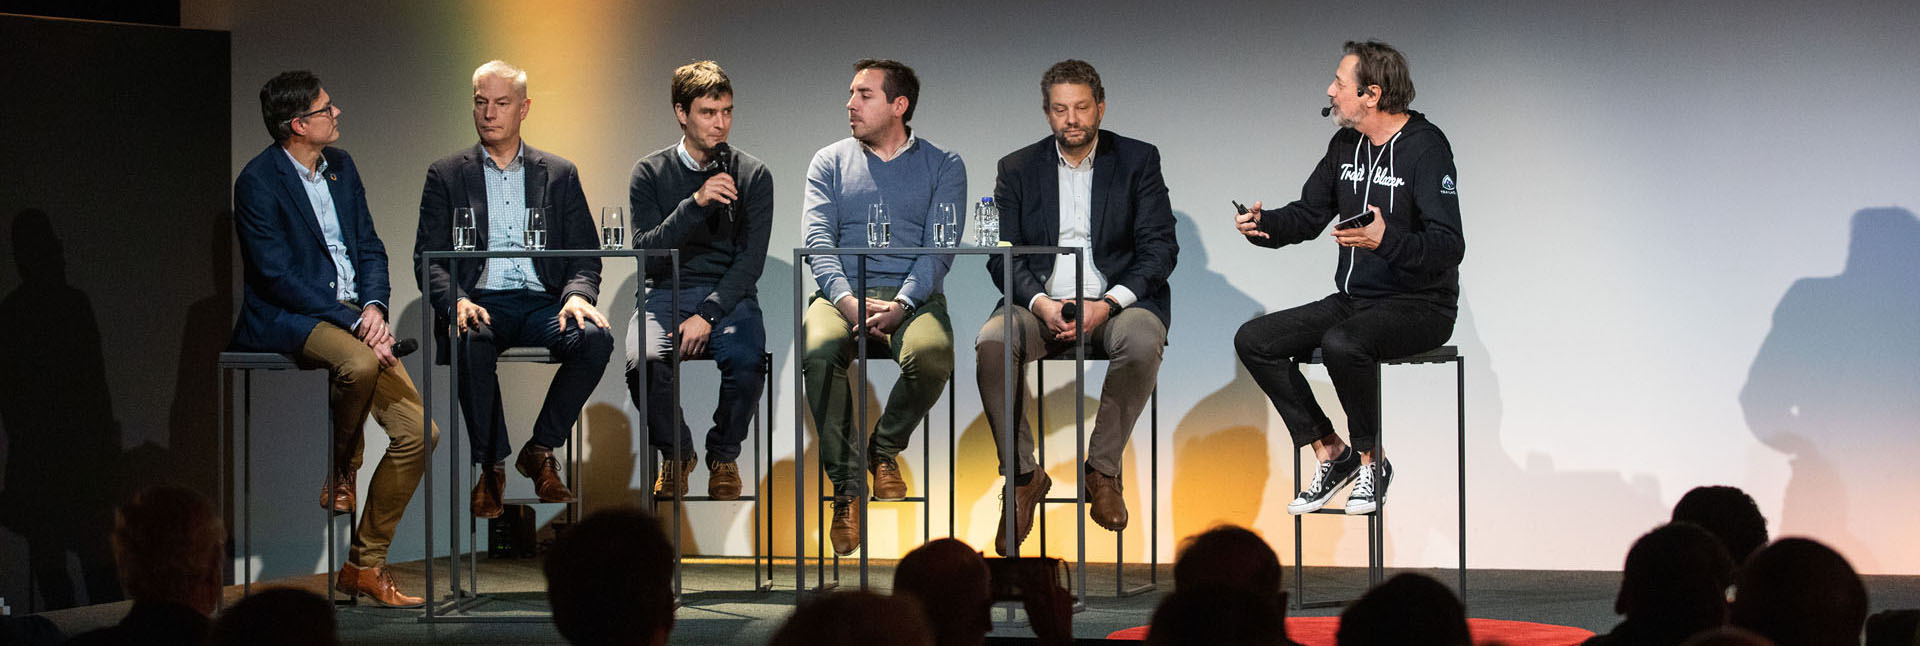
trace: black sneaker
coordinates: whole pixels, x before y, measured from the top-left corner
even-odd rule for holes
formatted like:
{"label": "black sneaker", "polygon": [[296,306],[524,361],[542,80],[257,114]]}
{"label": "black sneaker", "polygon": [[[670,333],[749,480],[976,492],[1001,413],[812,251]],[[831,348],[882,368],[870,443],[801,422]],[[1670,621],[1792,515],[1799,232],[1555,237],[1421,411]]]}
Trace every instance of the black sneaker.
{"label": "black sneaker", "polygon": [[1295,515],[1309,513],[1321,509],[1332,496],[1337,491],[1355,478],[1361,464],[1358,454],[1350,447],[1346,447],[1340,456],[1333,460],[1319,463],[1315,477],[1306,489],[1300,492],[1287,506],[1288,513]]}
{"label": "black sneaker", "polygon": [[1393,473],[1390,463],[1383,458],[1366,469],[1361,469],[1346,503],[1345,512],[1350,515],[1362,515],[1374,513],[1384,502],[1384,498]]}

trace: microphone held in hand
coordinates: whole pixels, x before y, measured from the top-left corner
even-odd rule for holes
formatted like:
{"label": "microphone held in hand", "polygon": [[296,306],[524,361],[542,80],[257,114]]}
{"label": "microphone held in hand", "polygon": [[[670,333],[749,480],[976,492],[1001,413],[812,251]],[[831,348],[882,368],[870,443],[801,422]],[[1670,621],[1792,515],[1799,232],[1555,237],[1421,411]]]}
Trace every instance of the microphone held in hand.
{"label": "microphone held in hand", "polygon": [[[738,178],[735,172],[735,159],[730,146],[725,142],[720,142],[714,146],[713,152],[718,172],[726,173],[734,177],[736,192],[738,188]],[[731,221],[735,218],[738,196],[733,201],[724,205],[723,209]]]}
{"label": "microphone held in hand", "polygon": [[1077,301],[1069,301],[1061,305],[1061,314],[1062,320],[1070,322],[1077,320],[1079,312],[1079,305]]}
{"label": "microphone held in hand", "polygon": [[418,340],[411,338],[396,341],[390,348],[391,352],[395,358],[402,358],[409,355],[417,350],[419,346]]}

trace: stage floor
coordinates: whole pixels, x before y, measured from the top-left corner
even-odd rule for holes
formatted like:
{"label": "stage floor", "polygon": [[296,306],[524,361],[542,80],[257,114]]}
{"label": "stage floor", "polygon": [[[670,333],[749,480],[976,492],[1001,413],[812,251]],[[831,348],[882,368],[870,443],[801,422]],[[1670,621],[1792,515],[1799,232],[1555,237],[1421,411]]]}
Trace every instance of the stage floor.
{"label": "stage floor", "polygon": [[[773,591],[753,592],[753,565],[747,559],[690,559],[683,570],[683,606],[677,613],[673,644],[764,645],[791,610],[795,599],[791,560],[776,568]],[[1619,579],[1619,572],[1566,571],[1469,570],[1467,601],[1470,617],[1567,625],[1603,633],[1619,621],[1611,607]],[[420,610],[383,609],[364,604],[340,608],[340,635],[346,644],[551,644],[565,643],[549,622],[425,624]],[[1087,609],[1074,617],[1077,637],[1101,638],[1116,630],[1147,624],[1162,594],[1171,589],[1171,565],[1160,566],[1158,591],[1116,599],[1112,564],[1089,564]],[[482,590],[493,597],[469,613],[476,616],[539,616],[545,609],[543,576],[534,560],[482,560],[479,573]],[[1364,590],[1365,568],[1308,567],[1305,579],[1310,600],[1351,598]],[[1873,609],[1920,608],[1920,576],[1866,576]],[[70,635],[118,621],[129,605],[124,602],[44,613]],[[424,570],[418,561],[393,566],[401,589],[417,594],[424,586]],[[871,588],[883,592],[890,590],[894,561],[871,561],[868,579]],[[256,584],[298,586],[322,592],[326,577],[317,575]],[[842,560],[841,586],[859,587],[858,561]],[[1388,570],[1388,576],[1403,571],[1420,571],[1451,585],[1456,581],[1454,570]],[[1148,567],[1139,563],[1126,568],[1129,586],[1147,579]],[[995,636],[1031,637],[1023,626],[997,629]],[[1292,611],[1295,616],[1338,615],[1338,608]],[[437,561],[436,582],[446,596],[445,560]],[[808,563],[808,585],[817,585],[815,565]],[[239,587],[228,588],[229,604],[240,597]],[[1285,581],[1290,593],[1294,587],[1291,567]]]}

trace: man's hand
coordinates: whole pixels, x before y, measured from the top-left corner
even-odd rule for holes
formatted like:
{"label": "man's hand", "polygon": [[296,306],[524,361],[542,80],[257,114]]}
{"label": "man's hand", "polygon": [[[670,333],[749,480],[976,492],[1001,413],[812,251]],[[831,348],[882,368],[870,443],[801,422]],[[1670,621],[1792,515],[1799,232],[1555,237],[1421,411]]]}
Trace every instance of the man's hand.
{"label": "man's hand", "polygon": [[1386,225],[1384,216],[1377,206],[1368,205],[1368,209],[1372,212],[1373,216],[1372,222],[1362,227],[1342,229],[1335,229],[1330,233],[1341,246],[1350,247],[1356,247],[1372,250],[1378,248],[1383,238]]}
{"label": "man's hand", "polygon": [[1074,323],[1064,320],[1062,313],[1063,303],[1043,294],[1035,298],[1030,309],[1040,320],[1047,329],[1051,337],[1057,338],[1062,332],[1070,332]]}
{"label": "man's hand", "polygon": [[576,325],[582,329],[590,322],[601,328],[609,328],[610,324],[601,313],[580,294],[571,294],[557,315],[557,321],[562,329],[566,328],[567,322],[570,317],[574,320]]}
{"label": "man's hand", "polygon": [[905,307],[900,302],[875,299],[867,298],[869,315],[866,321],[867,328],[874,332],[875,336],[882,337],[888,336],[899,328],[907,316]]}
{"label": "man's hand", "polygon": [[680,344],[681,360],[699,356],[706,351],[712,327],[704,318],[696,314],[685,319],[678,327],[678,333]]}
{"label": "man's hand", "polygon": [[851,328],[856,332],[860,330],[862,321],[859,310],[860,299],[850,294],[843,295],[834,305]]}
{"label": "man's hand", "polygon": [[469,327],[483,323],[491,325],[490,315],[486,309],[474,303],[469,299],[461,299],[456,302],[455,309],[455,318],[459,332],[464,333],[468,331]]}
{"label": "man's hand", "polygon": [[[1090,334],[1111,317],[1112,313],[1112,306],[1103,299],[1098,300],[1082,300],[1079,307],[1080,329],[1078,333]],[[1075,324],[1071,321],[1066,321],[1064,330],[1055,335],[1056,340],[1063,341],[1073,341],[1076,337]]]}
{"label": "man's hand", "polygon": [[719,173],[708,179],[693,195],[696,204],[702,207],[708,207],[717,201],[722,204],[730,204],[737,199],[737,190],[733,179],[728,173]]}
{"label": "man's hand", "polygon": [[377,359],[382,367],[391,367],[399,364],[399,359],[393,355],[391,348],[393,344],[390,336],[387,342],[371,346],[375,353]]}
{"label": "man's hand", "polygon": [[1237,214],[1235,218],[1237,230],[1244,236],[1249,238],[1268,239],[1269,235],[1259,229],[1262,215],[1262,202],[1256,200],[1246,213]]}
{"label": "man's hand", "polygon": [[363,308],[360,313],[359,322],[354,331],[357,337],[371,347],[376,347],[382,344],[391,344],[394,340],[380,308],[376,306],[370,305]]}

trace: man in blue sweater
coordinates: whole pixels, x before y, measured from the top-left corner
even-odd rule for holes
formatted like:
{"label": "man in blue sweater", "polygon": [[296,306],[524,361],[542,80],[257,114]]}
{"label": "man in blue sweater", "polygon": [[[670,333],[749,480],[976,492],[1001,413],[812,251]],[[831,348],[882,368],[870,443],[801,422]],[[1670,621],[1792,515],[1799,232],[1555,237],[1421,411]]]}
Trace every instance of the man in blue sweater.
{"label": "man in blue sweater", "polygon": [[[952,333],[941,290],[952,257],[939,255],[869,255],[864,262],[864,293],[859,293],[861,260],[855,256],[818,255],[808,263],[819,288],[804,315],[805,341],[803,369],[808,401],[820,436],[822,461],[835,490],[831,536],[836,554],[849,554],[860,544],[860,500],[867,492],[862,463],[874,474],[873,496],[882,500],[905,498],[907,491],[895,458],[907,445],[914,427],[936,401],[953,372]],[[919,82],[912,69],[896,61],[865,59],[856,63],[846,106],[852,136],[820,149],[808,168],[803,220],[805,246],[815,248],[866,246],[868,212],[873,205],[883,205],[892,220],[884,246],[933,247],[930,214],[942,204],[953,204],[956,212],[964,198],[967,172],[959,156],[916,136],[907,125],[918,106]],[[871,351],[897,360],[902,371],[868,442],[854,442],[853,398],[846,372],[857,351],[861,333],[867,334]]]}

